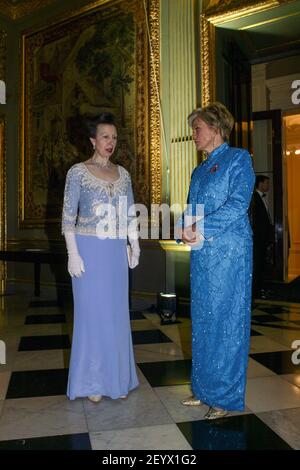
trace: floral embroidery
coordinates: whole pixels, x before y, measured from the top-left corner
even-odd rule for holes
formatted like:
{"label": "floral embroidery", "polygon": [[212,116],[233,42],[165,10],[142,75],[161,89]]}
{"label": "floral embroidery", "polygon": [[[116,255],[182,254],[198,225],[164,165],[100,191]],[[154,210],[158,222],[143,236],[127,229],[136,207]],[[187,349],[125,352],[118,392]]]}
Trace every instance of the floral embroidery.
{"label": "floral embroidery", "polygon": [[62,220],[62,233],[71,231],[77,233],[88,234],[95,235],[97,225],[99,221],[100,217],[96,210],[99,205],[109,203],[113,205],[118,213],[119,200],[120,196],[127,197],[127,204],[128,208],[134,203],[133,199],[130,175],[123,167],[119,166],[119,178],[114,182],[109,182],[101,179],[95,176],[88,170],[83,162],[72,166],[67,174],[65,187]]}

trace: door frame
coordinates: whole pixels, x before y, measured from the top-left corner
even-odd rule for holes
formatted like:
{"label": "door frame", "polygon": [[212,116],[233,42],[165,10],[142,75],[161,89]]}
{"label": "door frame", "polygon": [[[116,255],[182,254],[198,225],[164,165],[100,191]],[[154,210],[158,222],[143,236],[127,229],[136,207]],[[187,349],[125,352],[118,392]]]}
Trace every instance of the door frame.
{"label": "door frame", "polygon": [[[284,228],[284,273],[286,281],[290,282],[288,267],[289,267],[289,230],[288,207],[288,190],[287,171],[285,151],[286,149],[286,140],[285,131],[282,132],[283,144],[283,190],[284,212],[284,219],[285,223]],[[282,130],[284,131],[283,118],[294,115],[300,115],[300,107],[294,107],[289,109],[285,109],[282,113]]]}
{"label": "door frame", "polygon": [[[273,162],[273,185],[274,189],[273,196],[274,218],[275,244],[274,249],[274,267],[272,271],[272,280],[283,281],[285,272],[284,267],[284,223],[283,200],[283,168],[282,145],[282,111],[278,109],[276,110],[260,111],[252,113],[252,121],[265,120],[272,120],[272,140]],[[253,149],[251,149],[251,153],[253,153]]]}
{"label": "door frame", "polygon": [[246,5],[244,0],[230,0],[225,2],[221,1],[216,5],[206,9],[200,16],[201,30],[201,49],[200,53],[201,65],[201,105],[205,106],[216,99],[216,27],[233,19],[237,19],[249,16],[257,13],[275,8],[283,4],[290,2],[292,0],[275,0],[271,1],[261,0],[248,0]]}

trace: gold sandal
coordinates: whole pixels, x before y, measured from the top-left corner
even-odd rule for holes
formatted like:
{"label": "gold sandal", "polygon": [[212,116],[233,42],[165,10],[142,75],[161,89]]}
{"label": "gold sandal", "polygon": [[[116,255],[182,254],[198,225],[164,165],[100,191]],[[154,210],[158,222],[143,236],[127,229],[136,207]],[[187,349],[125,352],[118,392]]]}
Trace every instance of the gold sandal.
{"label": "gold sandal", "polygon": [[212,407],[211,406],[206,414],[205,413],[204,419],[208,420],[212,420],[220,418],[227,416],[229,412],[225,410],[221,409],[216,409]]}
{"label": "gold sandal", "polygon": [[184,406],[202,406],[203,404],[203,402],[195,397],[193,396],[191,396],[187,398],[182,400],[181,403]]}

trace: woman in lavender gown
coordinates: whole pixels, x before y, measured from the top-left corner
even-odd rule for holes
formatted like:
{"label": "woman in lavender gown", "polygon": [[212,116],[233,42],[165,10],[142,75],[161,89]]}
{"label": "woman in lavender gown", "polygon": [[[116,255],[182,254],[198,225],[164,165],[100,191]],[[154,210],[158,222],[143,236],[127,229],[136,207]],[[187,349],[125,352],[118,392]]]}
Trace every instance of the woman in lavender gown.
{"label": "woman in lavender gown", "polygon": [[[140,249],[136,234],[131,233],[129,240],[131,249],[127,251],[127,230],[121,234],[120,226],[124,226],[121,217],[125,213],[125,228],[133,222],[128,215],[128,210],[133,204],[133,196],[130,175],[122,166],[113,164],[110,159],[114,152],[117,142],[117,130],[114,118],[110,113],[102,113],[97,119],[89,123],[90,139],[94,149],[93,156],[84,162],[73,165],[68,172],[66,179],[62,220],[62,232],[65,237],[68,254],[68,270],[72,278],[74,306],[74,324],[67,394],[68,398],[87,397],[96,404],[104,395],[113,399],[125,398],[130,391],[138,386],[131,335],[128,300],[128,264],[132,268],[138,265]],[[126,208],[125,212],[120,210],[121,206]]]}

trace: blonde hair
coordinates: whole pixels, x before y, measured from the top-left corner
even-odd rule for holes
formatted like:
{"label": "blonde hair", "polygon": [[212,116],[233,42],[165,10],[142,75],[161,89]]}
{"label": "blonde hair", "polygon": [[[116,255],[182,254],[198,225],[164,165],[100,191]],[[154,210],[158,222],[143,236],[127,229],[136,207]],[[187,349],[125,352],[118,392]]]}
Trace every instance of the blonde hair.
{"label": "blonde hair", "polygon": [[204,107],[195,109],[188,117],[188,122],[190,127],[192,127],[193,123],[196,118],[199,118],[204,121],[207,125],[216,129],[220,130],[221,137],[225,140],[229,140],[229,137],[234,125],[234,118],[230,112],[222,103],[218,102],[214,102]]}

